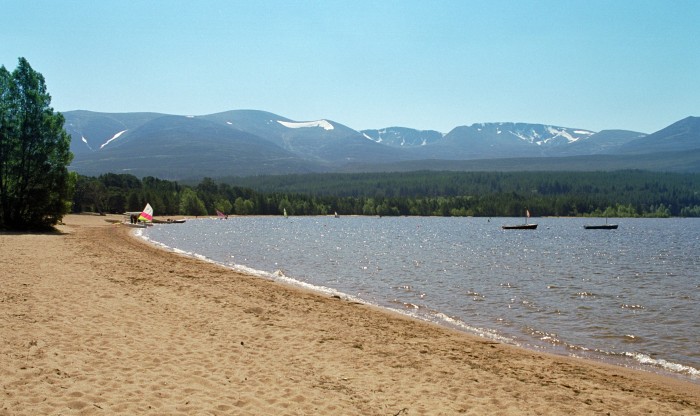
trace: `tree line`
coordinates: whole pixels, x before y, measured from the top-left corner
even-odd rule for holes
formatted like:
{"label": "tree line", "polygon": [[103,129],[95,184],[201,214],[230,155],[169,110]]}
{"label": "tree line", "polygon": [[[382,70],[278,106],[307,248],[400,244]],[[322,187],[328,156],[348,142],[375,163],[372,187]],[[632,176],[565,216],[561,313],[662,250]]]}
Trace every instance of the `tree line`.
{"label": "tree line", "polygon": [[206,177],[200,183],[187,185],[151,177],[141,179],[129,174],[105,174],[98,177],[78,176],[73,199],[73,210],[117,213],[140,210],[149,202],[157,215],[216,215],[216,211],[234,215],[281,215],[285,210],[291,215],[339,215],[420,216],[523,216],[526,209],[536,216],[682,217],[700,217],[700,175],[638,171],[619,171],[615,172],[523,172],[519,173],[485,172],[436,172],[288,175],[276,177],[239,178],[237,184],[218,182]]}

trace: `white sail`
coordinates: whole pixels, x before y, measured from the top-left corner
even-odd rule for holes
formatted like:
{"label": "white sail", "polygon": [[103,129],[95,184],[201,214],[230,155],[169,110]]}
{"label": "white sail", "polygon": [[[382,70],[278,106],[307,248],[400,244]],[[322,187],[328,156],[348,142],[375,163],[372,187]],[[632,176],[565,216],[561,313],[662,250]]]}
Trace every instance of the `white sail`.
{"label": "white sail", "polygon": [[139,221],[144,221],[151,222],[153,219],[153,210],[149,203],[148,202],[144,209],[141,213],[138,218]]}

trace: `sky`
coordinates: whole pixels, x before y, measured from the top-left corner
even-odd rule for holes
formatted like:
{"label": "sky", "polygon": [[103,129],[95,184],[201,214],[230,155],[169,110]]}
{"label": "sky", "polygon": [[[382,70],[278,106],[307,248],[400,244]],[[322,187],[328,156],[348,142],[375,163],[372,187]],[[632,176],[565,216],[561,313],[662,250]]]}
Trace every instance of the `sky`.
{"label": "sky", "polygon": [[13,71],[22,56],[45,78],[55,111],[86,110],[102,112],[153,112],[184,115],[201,115],[240,109],[265,110],[297,121],[332,120],[357,130],[400,126],[446,133],[458,126],[484,122],[528,122],[592,130],[621,129],[652,133],[686,117],[700,114],[700,1],[694,0],[490,0],[374,1],[357,0],[141,1],[121,0],[0,0],[0,64]]}

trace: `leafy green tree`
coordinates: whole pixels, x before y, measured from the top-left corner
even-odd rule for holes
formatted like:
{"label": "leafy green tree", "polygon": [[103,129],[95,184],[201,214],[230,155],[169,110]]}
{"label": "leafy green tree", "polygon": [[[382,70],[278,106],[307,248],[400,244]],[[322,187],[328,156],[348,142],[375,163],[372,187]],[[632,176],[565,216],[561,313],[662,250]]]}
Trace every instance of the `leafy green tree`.
{"label": "leafy green tree", "polygon": [[93,179],[87,183],[84,189],[86,199],[89,203],[92,208],[92,211],[101,213],[104,212],[107,207],[108,199],[108,194],[107,190],[105,186],[101,181],[97,179]]}
{"label": "leafy green tree", "polygon": [[130,192],[127,201],[127,211],[136,211],[142,209],[145,205],[145,204],[141,197],[139,192],[134,190]]}
{"label": "leafy green tree", "polygon": [[18,67],[10,74],[4,66],[0,67],[0,228],[13,229],[44,229],[55,225],[69,210],[76,177],[68,172],[67,167],[73,159],[69,149],[70,138],[63,128],[64,118],[50,107],[50,96],[47,91],[44,78],[41,74],[33,70],[26,59],[20,57]]}
{"label": "leafy green tree", "polygon": [[233,206],[229,200],[223,197],[220,197],[215,201],[214,206],[215,209],[225,214],[231,213]]}
{"label": "leafy green tree", "polygon": [[180,213],[184,215],[193,215],[197,216],[202,215],[207,215],[207,211],[204,204],[202,200],[200,200],[195,191],[189,188],[185,188],[181,193],[180,204]]}
{"label": "leafy green tree", "polygon": [[285,197],[281,202],[280,200],[278,207],[279,213],[282,213],[286,211],[289,215],[293,215],[295,214],[293,210],[292,206],[289,200]]}
{"label": "leafy green tree", "polygon": [[365,202],[362,208],[362,215],[376,215],[376,211],[373,198],[368,198]]}

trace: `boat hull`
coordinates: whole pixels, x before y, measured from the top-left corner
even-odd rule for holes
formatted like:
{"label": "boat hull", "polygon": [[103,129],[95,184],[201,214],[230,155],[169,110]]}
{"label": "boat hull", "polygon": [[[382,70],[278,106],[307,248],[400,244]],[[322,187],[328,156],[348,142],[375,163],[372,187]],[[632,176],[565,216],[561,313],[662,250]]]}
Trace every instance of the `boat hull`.
{"label": "boat hull", "polygon": [[520,225],[510,225],[512,226],[504,225],[503,224],[502,229],[507,230],[516,229],[529,230],[533,230],[537,228],[537,224],[524,224]]}
{"label": "boat hull", "polygon": [[153,223],[158,224],[179,224],[184,223],[187,221],[185,219],[173,220],[171,219],[167,220],[163,220],[155,219],[154,218]]}
{"label": "boat hull", "polygon": [[617,224],[607,224],[605,225],[584,225],[584,229],[603,229],[608,230],[615,229],[619,228]]}

